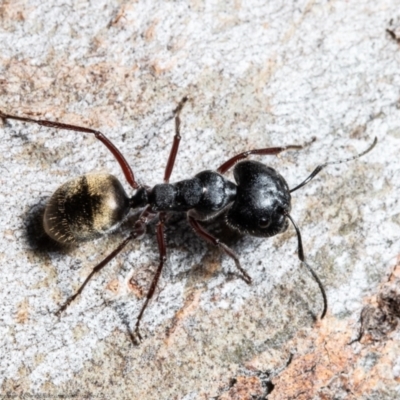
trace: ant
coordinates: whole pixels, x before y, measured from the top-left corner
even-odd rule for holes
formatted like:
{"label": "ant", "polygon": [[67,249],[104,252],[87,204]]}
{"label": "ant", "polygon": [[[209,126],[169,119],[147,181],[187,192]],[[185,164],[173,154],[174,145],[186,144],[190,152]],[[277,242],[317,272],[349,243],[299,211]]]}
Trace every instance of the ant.
{"label": "ant", "polygon": [[[181,138],[180,131],[180,114],[184,105],[188,101],[188,97],[184,97],[173,111],[175,123],[175,133],[164,176],[164,182],[153,187],[138,184],[130,166],[118,148],[101,132],[80,126],[16,116],[0,112],[0,118],[32,123],[47,127],[92,134],[107,147],[121,167],[126,180],[135,191],[134,195],[129,197],[116,177],[105,173],[90,173],[71,180],[58,188],[49,201],[45,209],[43,221],[45,232],[53,239],[62,244],[68,245],[87,240],[92,240],[117,229],[127,216],[131,209],[143,208],[129,235],[104,259],[96,265],[77,291],[65,301],[56,314],[63,312],[73,300],[79,296],[92,277],[120,253],[129,242],[144,235],[148,224],[158,219],[156,230],[159,254],[159,263],[144,302],[136,320],[134,336],[130,333],[132,341],[142,340],[139,330],[141,320],[146,309],[155,292],[166,258],[166,246],[164,228],[167,212],[185,212],[190,225],[198,236],[213,245],[218,247],[233,260],[244,281],[249,284],[253,281],[248,273],[241,267],[239,259],[235,252],[205,229],[200,223],[222,214],[228,226],[242,234],[260,237],[270,237],[286,231],[290,221],[296,232],[298,244],[298,257],[312,275],[319,287],[323,300],[322,320],[327,311],[327,297],[322,282],[305,259],[300,231],[290,214],[291,206],[291,193],[306,185],[323,169],[329,165],[344,163],[361,157],[373,149],[377,142],[377,137],[366,150],[350,158],[321,164],[300,184],[290,189],[284,178],[272,168],[256,161],[246,160],[250,155],[276,155],[287,150],[298,150],[304,147],[299,145],[291,145],[250,150],[236,155],[225,162],[215,170],[207,170],[200,172],[192,178],[169,184]],[[233,167],[234,183],[223,175]]]}

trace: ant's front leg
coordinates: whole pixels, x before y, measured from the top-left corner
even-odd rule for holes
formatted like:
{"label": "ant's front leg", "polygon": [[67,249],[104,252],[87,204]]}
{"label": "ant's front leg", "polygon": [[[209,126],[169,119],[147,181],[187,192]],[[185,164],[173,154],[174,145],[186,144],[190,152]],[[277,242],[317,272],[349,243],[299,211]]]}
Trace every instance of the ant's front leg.
{"label": "ant's front leg", "polygon": [[218,173],[223,174],[225,173],[238,162],[247,158],[251,155],[276,155],[284,151],[289,150],[298,150],[303,148],[303,146],[297,145],[289,145],[282,147],[276,147],[260,149],[256,149],[243,152],[231,158],[221,165],[217,170]]}
{"label": "ant's front leg", "polygon": [[189,223],[192,227],[197,235],[209,243],[220,248],[230,257],[234,260],[236,267],[240,272],[242,274],[242,278],[247,284],[251,284],[252,280],[246,271],[242,268],[238,257],[235,252],[226,245],[206,231],[193,216],[192,217],[189,212],[188,217]]}

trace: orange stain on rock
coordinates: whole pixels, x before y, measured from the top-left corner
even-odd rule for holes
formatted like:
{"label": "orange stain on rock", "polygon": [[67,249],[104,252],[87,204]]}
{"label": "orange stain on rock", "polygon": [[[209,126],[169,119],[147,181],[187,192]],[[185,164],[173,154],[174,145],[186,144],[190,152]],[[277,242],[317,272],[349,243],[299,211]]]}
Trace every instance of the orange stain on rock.
{"label": "orange stain on rock", "polygon": [[263,395],[265,391],[262,385],[261,381],[258,377],[250,376],[238,376],[235,381],[235,382],[229,390],[217,398],[223,400],[251,400],[255,398],[259,398]]}
{"label": "orange stain on rock", "polygon": [[194,290],[186,297],[184,305],[180,309],[176,314],[171,325],[168,330],[165,341],[170,346],[175,337],[179,336],[178,332],[180,329],[180,322],[188,318],[191,314],[196,313],[199,306],[200,298],[203,291],[201,290]]}
{"label": "orange stain on rock", "polygon": [[[400,344],[390,329],[384,330],[385,336],[381,336],[370,334],[381,327],[374,323],[380,324],[380,320],[370,319],[361,323],[359,338],[355,338],[360,324],[354,321],[342,320],[329,315],[319,323],[319,328],[314,330],[306,337],[296,338],[288,345],[292,348],[297,348],[298,354],[286,369],[273,380],[275,386],[273,392],[267,397],[271,400],[286,400],[291,399],[304,400],[316,398],[323,399],[341,398],[346,399],[359,399],[368,394],[381,390],[388,391],[400,382],[400,378],[396,373],[396,363],[400,356]],[[393,318],[398,319],[399,315],[390,315],[391,310],[397,310],[398,305],[396,301],[400,299],[397,288],[400,288],[400,261],[387,281],[382,284],[378,290],[378,294],[366,300],[367,306],[376,310],[386,316],[386,320]],[[392,301],[383,302],[382,298],[388,299],[387,293],[392,294]]]}

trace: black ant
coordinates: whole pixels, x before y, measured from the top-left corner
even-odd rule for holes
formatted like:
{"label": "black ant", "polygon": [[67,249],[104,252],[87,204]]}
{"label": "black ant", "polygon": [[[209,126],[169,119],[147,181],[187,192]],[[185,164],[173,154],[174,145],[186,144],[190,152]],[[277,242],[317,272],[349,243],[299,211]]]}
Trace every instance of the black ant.
{"label": "black ant", "polygon": [[[180,143],[180,114],[189,97],[184,97],[174,111],[175,121],[175,134],[164,176],[164,183],[152,187],[138,185],[131,168],[122,154],[101,132],[83,127],[44,120],[15,116],[0,112],[0,118],[33,123],[43,126],[92,134],[105,145],[119,163],[127,181],[136,193],[129,198],[117,178],[109,174],[91,173],[71,180],[57,189],[47,204],[44,215],[44,229],[51,238],[63,244],[71,244],[81,241],[93,239],[117,229],[126,217],[131,209],[144,208],[128,236],[117,248],[95,267],[74,295],[68,298],[57,312],[59,315],[81,293],[91,278],[114,258],[131,240],[142,237],[146,232],[146,226],[158,218],[156,229],[160,260],[143,305],[136,320],[134,335],[141,340],[139,330],[140,322],[149,302],[153,296],[166,259],[166,246],[164,232],[164,226],[167,212],[185,212],[189,223],[199,237],[219,248],[232,258],[244,281],[250,285],[252,279],[241,266],[238,257],[233,250],[208,232],[199,222],[213,218],[222,213],[228,226],[242,234],[260,237],[270,237],[287,230],[290,220],[296,232],[298,243],[298,257],[307,268],[319,286],[323,299],[323,308],[321,319],[325,316],[327,309],[327,298],[323,285],[316,273],[305,261],[300,231],[290,214],[291,206],[291,193],[306,185],[327,165],[338,164],[356,159],[371,151],[377,142],[376,138],[364,152],[350,158],[319,165],[303,182],[291,189],[282,176],[273,169],[259,162],[246,160],[251,155],[276,155],[286,150],[298,150],[304,146],[292,145],[251,150],[236,155],[225,162],[215,170],[202,171],[192,178],[171,184],[169,182]],[[232,168],[236,183],[231,182],[223,175]]]}

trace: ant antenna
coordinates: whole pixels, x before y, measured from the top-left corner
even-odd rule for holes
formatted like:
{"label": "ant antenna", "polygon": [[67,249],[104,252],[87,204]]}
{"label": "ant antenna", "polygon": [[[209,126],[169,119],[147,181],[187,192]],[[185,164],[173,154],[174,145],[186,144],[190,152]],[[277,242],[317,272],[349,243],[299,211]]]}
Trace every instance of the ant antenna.
{"label": "ant antenna", "polygon": [[323,169],[327,166],[330,165],[339,164],[351,161],[361,157],[371,151],[375,146],[377,142],[377,138],[375,136],[373,143],[364,151],[352,157],[346,159],[335,161],[328,162],[324,164],[322,164],[316,167],[314,171],[301,183],[294,188],[290,189],[290,193],[295,191],[306,185],[308,183]]}
{"label": "ant antenna", "polygon": [[[302,242],[301,234],[299,229],[289,213],[285,213],[286,217],[290,220],[295,229],[297,235],[298,243],[298,256],[300,260],[309,271],[317,283],[320,289],[323,299],[324,307],[321,316],[322,320],[326,314],[327,310],[327,298],[325,290],[321,281],[318,276],[308,263],[305,260]],[[375,146],[377,142],[377,138],[375,136],[373,143],[364,151],[352,157],[336,161],[327,162],[316,167],[314,171],[301,183],[289,191],[290,193],[295,191],[306,185],[308,183],[324,168],[329,165],[339,164],[354,160],[366,154],[372,150]]]}
{"label": "ant antenna", "polygon": [[312,275],[319,287],[323,298],[324,307],[321,315],[321,319],[323,319],[327,311],[327,298],[325,290],[323,285],[321,281],[316,273],[311,267],[308,263],[305,262],[304,252],[303,249],[302,240],[299,228],[297,226],[291,216],[287,213],[286,215],[291,222],[294,227],[296,231],[298,242],[298,256],[300,260],[306,267]]}

